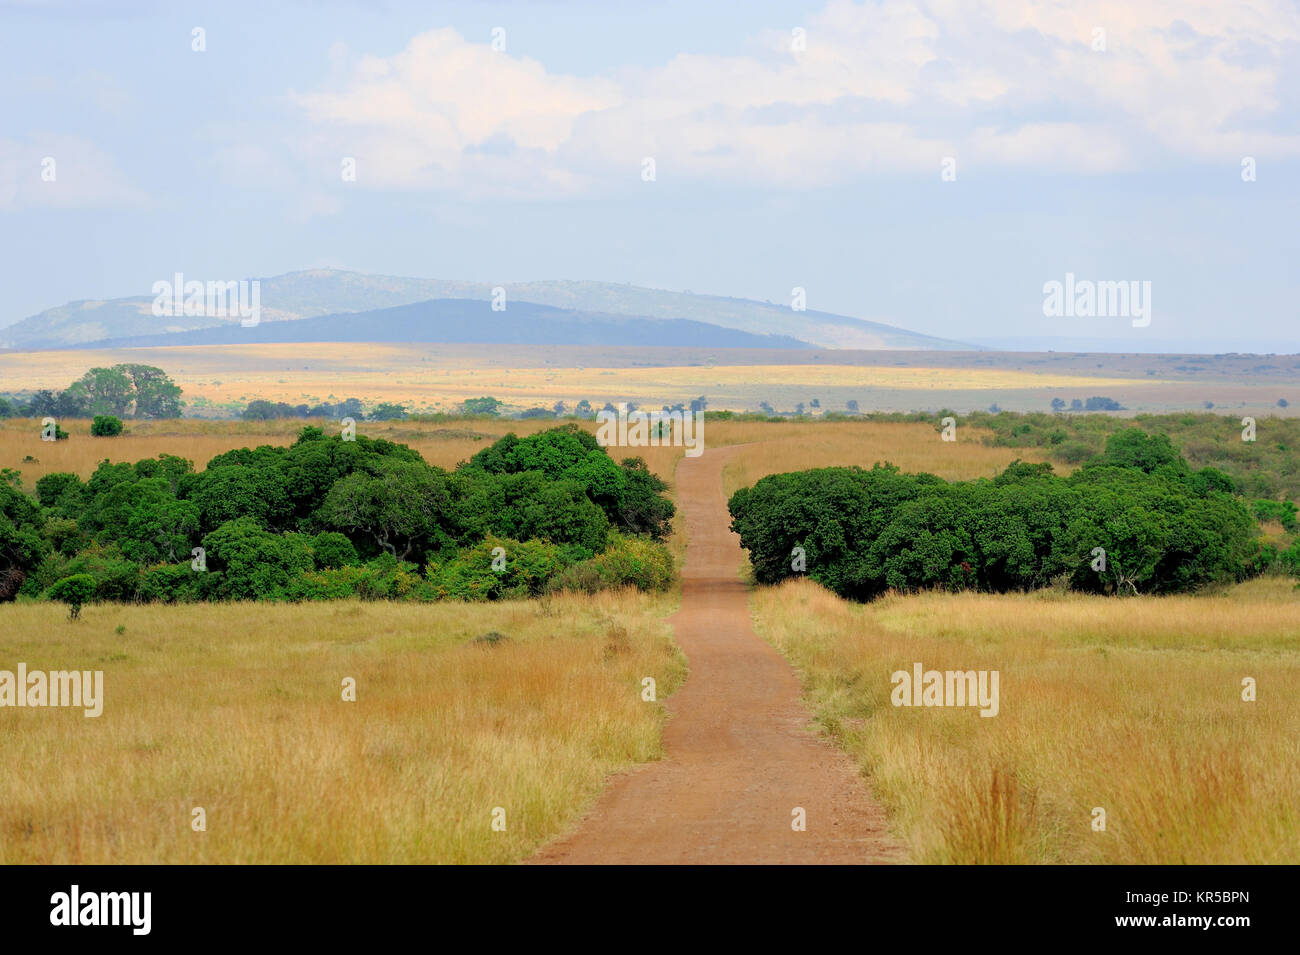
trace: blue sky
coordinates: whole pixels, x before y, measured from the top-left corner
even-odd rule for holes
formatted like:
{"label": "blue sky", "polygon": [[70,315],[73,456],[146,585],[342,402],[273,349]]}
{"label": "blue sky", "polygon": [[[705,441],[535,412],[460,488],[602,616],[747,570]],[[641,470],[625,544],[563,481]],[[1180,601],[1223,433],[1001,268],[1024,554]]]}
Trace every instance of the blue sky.
{"label": "blue sky", "polygon": [[[1184,343],[1185,348],[1299,350],[1300,11],[1288,0],[1036,4],[1007,0],[779,3],[99,3],[76,3],[0,2],[0,326],[66,300],[141,295],[176,271],[201,279],[255,277],[314,267],[504,283],[541,278],[596,279],[781,301],[803,286],[810,306],[964,340],[1053,336]],[[1081,279],[1151,281],[1152,324],[1138,329],[1122,318],[1045,318],[1042,286],[1069,271]],[[342,158],[356,159],[356,181],[342,180]],[[1254,158],[1257,180],[1242,181],[1242,158]],[[944,157],[955,159],[956,181],[941,179]],[[55,159],[55,181],[42,181],[44,158]],[[655,158],[655,181],[642,179],[644,158]],[[206,50],[193,51],[193,28],[203,28]]]}

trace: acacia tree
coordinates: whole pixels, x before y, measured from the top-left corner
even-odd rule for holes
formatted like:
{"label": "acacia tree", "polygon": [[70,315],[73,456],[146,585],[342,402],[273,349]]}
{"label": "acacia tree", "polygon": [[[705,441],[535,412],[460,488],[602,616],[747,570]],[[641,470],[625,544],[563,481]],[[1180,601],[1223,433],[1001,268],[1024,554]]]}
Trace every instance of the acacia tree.
{"label": "acacia tree", "polygon": [[113,366],[130,378],[134,391],[135,406],[134,417],[159,419],[180,417],[182,407],[181,398],[182,390],[158,367],[132,363]]}
{"label": "acacia tree", "polygon": [[137,418],[172,418],[180,416],[182,391],[162,370],[153,366],[127,363],[105,368],[92,368],[64,393],[81,406],[82,414],[128,416],[128,410]]}

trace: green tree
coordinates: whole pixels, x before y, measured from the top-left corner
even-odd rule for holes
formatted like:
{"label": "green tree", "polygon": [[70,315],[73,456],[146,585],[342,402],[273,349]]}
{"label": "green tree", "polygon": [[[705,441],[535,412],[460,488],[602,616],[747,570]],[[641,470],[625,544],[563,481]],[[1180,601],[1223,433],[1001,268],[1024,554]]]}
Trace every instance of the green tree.
{"label": "green tree", "polygon": [[135,403],[134,416],[138,418],[157,419],[180,418],[182,410],[182,389],[160,368],[142,364],[130,363],[113,366],[122,371],[132,382]]}
{"label": "green tree", "polygon": [[118,366],[110,368],[92,368],[68,389],[84,399],[90,412],[96,415],[112,415],[123,418],[135,399],[135,390],[131,378]]}
{"label": "green tree", "polygon": [[93,599],[96,586],[95,580],[90,574],[76,574],[57,581],[46,593],[47,599],[63,602],[69,606],[69,619],[79,619],[82,606]]}
{"label": "green tree", "polygon": [[409,413],[403,405],[395,403],[384,402],[377,405],[369,414],[369,419],[378,421],[383,420],[405,420]]}
{"label": "green tree", "polygon": [[427,465],[395,460],[383,460],[371,465],[372,470],[355,472],[336,482],[327,494],[319,512],[319,518],[328,528],[366,537],[379,547],[401,560],[449,545],[452,541],[440,524],[440,515],[447,511],[450,499],[445,472]]}
{"label": "green tree", "polygon": [[295,577],[314,568],[310,547],[310,539],[298,534],[274,534],[261,529],[253,518],[245,517],[224,524],[203,538],[202,543],[207,555],[209,572],[215,573],[214,595],[227,599],[282,599]]}
{"label": "green tree", "polygon": [[464,400],[461,407],[462,413],[468,415],[498,415],[504,403],[499,400],[491,397],[484,396],[477,398]]}

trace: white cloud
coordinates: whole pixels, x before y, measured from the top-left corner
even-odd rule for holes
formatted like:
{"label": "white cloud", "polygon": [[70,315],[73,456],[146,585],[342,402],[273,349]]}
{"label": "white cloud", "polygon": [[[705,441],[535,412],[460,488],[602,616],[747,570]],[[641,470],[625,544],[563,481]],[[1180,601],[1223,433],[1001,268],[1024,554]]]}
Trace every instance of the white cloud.
{"label": "white cloud", "polygon": [[[1284,0],[1200,0],[1070,3],[1011,0],[888,0],[860,3],[832,0],[806,23],[807,50],[792,52],[789,25],[753,36],[747,55],[678,55],[656,68],[628,70],[616,76],[580,77],[550,73],[541,63],[469,42],[449,28],[420,34],[394,57],[363,56],[330,89],[290,95],[311,126],[297,147],[324,169],[328,156],[357,156],[360,188],[447,189],[466,195],[566,196],[639,182],[642,156],[655,156],[658,177],[811,187],[884,174],[937,175],[941,156],[956,156],[961,168],[984,165],[1101,173],[1161,165],[1181,159],[1236,163],[1241,155],[1300,156],[1300,137],[1282,123],[1258,123],[1279,107],[1282,60],[1300,39],[1300,13]],[[1092,49],[1095,29],[1105,31],[1105,52]],[[339,65],[346,52],[335,48],[330,57]],[[1251,129],[1238,126],[1243,116],[1254,117]]]}

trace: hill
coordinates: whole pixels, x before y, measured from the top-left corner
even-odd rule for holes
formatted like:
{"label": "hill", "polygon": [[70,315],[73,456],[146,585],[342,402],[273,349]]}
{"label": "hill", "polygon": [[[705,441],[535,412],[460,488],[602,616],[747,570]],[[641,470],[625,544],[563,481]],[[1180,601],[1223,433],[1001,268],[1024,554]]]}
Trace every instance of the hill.
{"label": "hill", "polygon": [[[894,326],[813,310],[795,312],[788,306],[737,298],[660,290],[606,282],[550,280],[504,284],[509,304],[528,303],[575,311],[653,320],[689,320],[758,336],[777,335],[821,348],[968,350],[968,345],[914,333]],[[372,275],[340,270],[305,270],[259,280],[262,324],[302,320],[347,312],[366,312],[437,299],[490,300],[493,286],[488,283]],[[152,297],[143,295],[129,298],[76,301],[38,313],[0,330],[0,348],[31,350],[85,345],[94,342],[166,335],[239,323],[209,316],[156,318],[151,311]]]}
{"label": "hill", "polygon": [[755,334],[685,319],[651,319],[584,312],[517,301],[502,311],[492,311],[488,301],[468,299],[440,299],[382,309],[344,313],[292,321],[264,322],[251,328],[230,324],[184,332],[129,337],[94,343],[94,347],[149,347],[179,345],[231,345],[310,342],[435,342],[456,344],[691,346],[784,349],[805,349],[813,347],[788,336]]}

